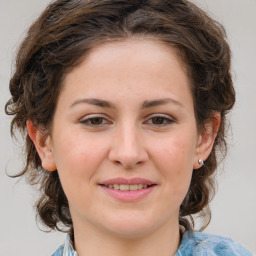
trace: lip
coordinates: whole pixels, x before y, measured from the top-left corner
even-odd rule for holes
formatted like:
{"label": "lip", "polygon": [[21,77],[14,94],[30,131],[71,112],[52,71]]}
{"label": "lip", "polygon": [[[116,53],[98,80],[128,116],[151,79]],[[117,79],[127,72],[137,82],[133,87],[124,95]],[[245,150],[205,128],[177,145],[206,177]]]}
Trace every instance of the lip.
{"label": "lip", "polygon": [[118,177],[116,178],[111,179],[101,182],[100,181],[100,185],[104,185],[119,184],[123,184],[130,185],[141,184],[149,185],[157,184],[149,180],[143,178],[137,177],[129,179],[127,179],[122,177]]}
{"label": "lip", "polygon": [[[150,193],[154,191],[157,185],[157,184],[152,182],[152,181],[142,178],[138,178],[138,177],[130,179],[129,179],[118,177],[119,178],[115,178],[104,181],[99,184],[99,187],[107,194],[113,198],[114,198],[120,201],[127,202],[131,202],[141,200],[147,197]],[[106,185],[111,185],[114,184],[124,184],[128,185],[143,184],[150,186],[149,187],[133,191],[132,190],[128,191],[122,191],[107,187]]]}

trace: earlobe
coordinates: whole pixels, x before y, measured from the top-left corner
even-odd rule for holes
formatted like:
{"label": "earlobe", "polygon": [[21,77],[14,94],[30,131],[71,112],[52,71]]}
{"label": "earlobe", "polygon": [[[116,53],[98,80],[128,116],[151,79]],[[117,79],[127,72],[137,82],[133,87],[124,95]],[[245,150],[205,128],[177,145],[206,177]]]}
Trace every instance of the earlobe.
{"label": "earlobe", "polygon": [[30,120],[28,120],[26,124],[27,126],[27,131],[30,138],[33,142],[37,151],[38,154],[41,160],[42,166],[45,170],[50,171],[55,171],[56,169],[56,165],[54,159],[52,144],[52,141],[50,135],[47,135],[39,129],[32,124],[34,123]]}
{"label": "earlobe", "polygon": [[208,122],[204,125],[204,130],[200,133],[196,150],[196,152],[193,167],[193,169],[198,169],[202,167],[202,160],[203,162],[207,159],[211,152],[218,132],[220,124],[221,118],[220,113],[215,112],[217,113],[214,113],[213,117],[209,118]]}

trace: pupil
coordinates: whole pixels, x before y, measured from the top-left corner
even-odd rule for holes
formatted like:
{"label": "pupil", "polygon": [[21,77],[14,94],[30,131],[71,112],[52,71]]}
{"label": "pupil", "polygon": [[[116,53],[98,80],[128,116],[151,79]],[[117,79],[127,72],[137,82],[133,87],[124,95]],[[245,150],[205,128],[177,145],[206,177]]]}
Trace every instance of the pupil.
{"label": "pupil", "polygon": [[161,117],[155,117],[154,119],[153,117],[153,121],[152,119],[153,124],[163,124],[164,119]]}
{"label": "pupil", "polygon": [[92,124],[94,125],[98,125],[102,123],[102,118],[93,118],[91,121]]}

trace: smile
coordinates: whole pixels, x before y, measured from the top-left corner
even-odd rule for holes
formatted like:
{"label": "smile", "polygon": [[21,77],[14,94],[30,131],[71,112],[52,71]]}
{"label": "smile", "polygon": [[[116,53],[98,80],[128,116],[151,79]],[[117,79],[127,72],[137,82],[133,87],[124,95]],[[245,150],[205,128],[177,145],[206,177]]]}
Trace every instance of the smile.
{"label": "smile", "polygon": [[150,185],[144,184],[135,184],[131,185],[125,184],[112,184],[108,185],[102,185],[105,186],[111,189],[125,191],[134,191],[144,189],[145,189]]}
{"label": "smile", "polygon": [[157,186],[157,184],[149,180],[148,180],[141,178],[135,178],[129,179],[118,177],[120,178],[116,178],[104,181],[99,184],[103,191],[113,198],[117,199],[117,200],[126,202],[133,201],[141,200],[146,197],[154,191]]}

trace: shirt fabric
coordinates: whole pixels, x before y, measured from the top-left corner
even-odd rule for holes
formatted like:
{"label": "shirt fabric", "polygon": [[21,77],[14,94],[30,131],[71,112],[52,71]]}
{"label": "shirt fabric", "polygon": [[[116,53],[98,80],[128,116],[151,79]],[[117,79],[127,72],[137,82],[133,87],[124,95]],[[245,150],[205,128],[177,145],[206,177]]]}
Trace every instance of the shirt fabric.
{"label": "shirt fabric", "polygon": [[[220,236],[215,235],[205,234],[201,232],[194,232],[193,235],[190,231],[184,232],[184,234],[180,245],[175,255],[176,256],[253,256],[253,254],[236,242],[228,238]],[[73,248],[69,235],[67,235],[64,245],[60,246],[56,252],[51,256],[78,256],[76,252]]]}

